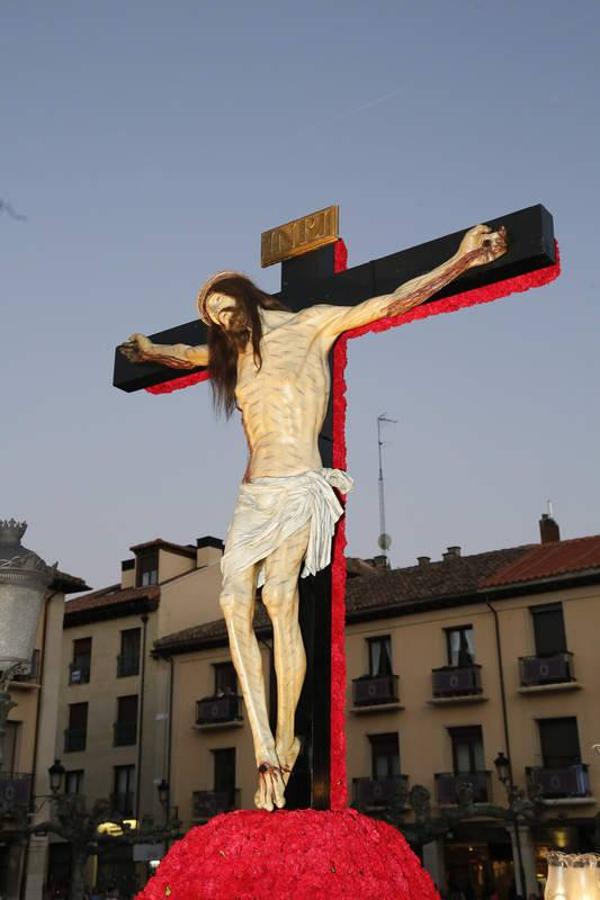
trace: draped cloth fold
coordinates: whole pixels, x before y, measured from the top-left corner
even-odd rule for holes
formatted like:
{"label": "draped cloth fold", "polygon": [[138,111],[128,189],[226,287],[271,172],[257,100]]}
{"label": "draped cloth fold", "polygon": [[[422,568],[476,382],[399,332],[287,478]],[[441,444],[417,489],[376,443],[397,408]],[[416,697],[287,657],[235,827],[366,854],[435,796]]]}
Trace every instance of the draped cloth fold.
{"label": "draped cloth fold", "polygon": [[[342,470],[324,468],[296,475],[280,477],[264,477],[242,484],[231,524],[228,531],[221,565],[224,587],[235,574],[263,561],[291,535],[310,523],[309,537],[301,577],[312,575],[329,565],[331,558],[331,545],[336,523],[344,511],[333,488],[345,495],[352,489],[353,479]],[[264,564],[258,570],[257,587],[264,585]]]}

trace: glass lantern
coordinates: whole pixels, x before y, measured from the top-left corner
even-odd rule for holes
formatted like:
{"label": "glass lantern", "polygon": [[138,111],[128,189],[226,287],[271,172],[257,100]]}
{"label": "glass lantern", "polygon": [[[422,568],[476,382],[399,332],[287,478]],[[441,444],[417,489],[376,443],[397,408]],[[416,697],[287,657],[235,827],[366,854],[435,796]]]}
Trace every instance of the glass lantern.
{"label": "glass lantern", "polygon": [[545,891],[545,900],[600,900],[600,857],[595,854],[568,854],[553,852],[548,855],[548,878]]}

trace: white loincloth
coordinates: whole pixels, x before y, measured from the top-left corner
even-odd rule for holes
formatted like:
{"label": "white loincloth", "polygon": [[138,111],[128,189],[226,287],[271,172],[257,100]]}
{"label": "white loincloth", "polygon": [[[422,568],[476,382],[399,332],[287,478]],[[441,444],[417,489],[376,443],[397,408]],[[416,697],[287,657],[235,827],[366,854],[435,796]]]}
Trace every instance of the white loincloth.
{"label": "white loincloth", "polygon": [[[242,484],[231,524],[228,531],[221,566],[224,584],[235,574],[263,561],[289,537],[310,522],[310,531],[301,577],[312,575],[327,566],[331,559],[331,545],[336,523],[342,514],[343,509],[332,487],[345,494],[352,489],[353,479],[340,469],[323,469],[285,477],[264,477]],[[257,587],[264,585],[264,566],[260,565]]]}

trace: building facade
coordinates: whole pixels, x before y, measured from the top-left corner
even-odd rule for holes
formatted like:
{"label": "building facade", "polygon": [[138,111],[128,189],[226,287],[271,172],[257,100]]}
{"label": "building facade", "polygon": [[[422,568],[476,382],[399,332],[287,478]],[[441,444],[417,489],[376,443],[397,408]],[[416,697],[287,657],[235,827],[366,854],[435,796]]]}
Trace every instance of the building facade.
{"label": "building facade", "polygon": [[[350,563],[347,591],[347,763],[353,803],[362,810],[379,816],[394,810],[400,824],[415,825],[411,811],[398,813],[411,786],[423,785],[430,794],[433,821],[460,809],[465,790],[471,795],[469,814],[419,849],[437,884],[460,888],[468,897],[485,897],[494,885],[504,899],[514,887],[527,894],[537,889],[545,871],[545,854],[550,846],[576,851],[591,849],[599,835],[600,760],[591,750],[600,739],[597,709],[600,675],[595,646],[590,638],[600,626],[600,536],[561,541],[554,521],[542,518],[542,543],[469,556],[452,546],[438,563],[422,556],[416,566],[391,570]],[[250,734],[229,656],[224,621],[215,619],[157,639],[155,658],[172,660],[171,738],[167,769],[172,798],[186,829],[223,810],[252,806],[256,777]],[[515,823],[510,817],[507,794],[494,765],[500,753],[508,759],[514,786],[535,799],[530,819]],[[270,672],[271,633],[261,605],[256,618],[266,672]]]}
{"label": "building facade", "polygon": [[[222,543],[210,536],[197,541],[195,545],[180,545],[158,539],[132,547],[133,557],[121,562],[121,581],[104,589],[77,597],[66,604],[62,636],[62,658],[58,668],[60,693],[55,755],[65,768],[64,791],[81,796],[88,808],[97,800],[109,800],[111,810],[137,826],[143,819],[161,823],[166,813],[160,801],[158,786],[167,775],[166,761],[170,739],[169,720],[171,665],[168,659],[154,660],[150,651],[161,635],[197,622],[217,617]],[[105,889],[115,885],[127,896],[145,883],[149,867],[134,847],[115,844],[89,860],[87,875],[90,886],[97,885]],[[69,877],[71,848],[61,840],[51,840],[47,880],[50,888],[62,888]]]}
{"label": "building facade", "polygon": [[22,829],[38,816],[44,816],[44,799],[49,793],[48,769],[53,763],[59,698],[58,671],[60,666],[61,640],[65,595],[86,590],[85,581],[58,571],[48,589],[35,640],[35,647],[28,673],[17,676],[10,686],[11,699],[15,704],[8,717],[0,779],[0,897],[19,898],[26,889],[26,896],[41,897],[46,868],[47,838],[33,838],[28,841]]}

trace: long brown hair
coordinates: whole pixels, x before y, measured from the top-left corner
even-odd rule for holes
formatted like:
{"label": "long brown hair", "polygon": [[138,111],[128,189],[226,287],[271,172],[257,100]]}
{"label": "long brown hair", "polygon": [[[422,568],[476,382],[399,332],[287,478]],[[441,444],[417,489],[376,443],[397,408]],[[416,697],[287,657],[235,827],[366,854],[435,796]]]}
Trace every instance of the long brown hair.
{"label": "long brown hair", "polygon": [[218,281],[213,290],[226,295],[236,301],[236,307],[231,316],[227,331],[216,323],[210,322],[208,330],[209,365],[214,405],[217,411],[223,411],[228,418],[236,407],[235,390],[237,379],[237,362],[239,353],[245,349],[250,340],[252,344],[254,359],[259,369],[262,364],[260,345],[262,335],[262,325],[258,309],[287,309],[276,298],[262,291],[248,278],[242,275],[233,275]]}

